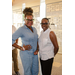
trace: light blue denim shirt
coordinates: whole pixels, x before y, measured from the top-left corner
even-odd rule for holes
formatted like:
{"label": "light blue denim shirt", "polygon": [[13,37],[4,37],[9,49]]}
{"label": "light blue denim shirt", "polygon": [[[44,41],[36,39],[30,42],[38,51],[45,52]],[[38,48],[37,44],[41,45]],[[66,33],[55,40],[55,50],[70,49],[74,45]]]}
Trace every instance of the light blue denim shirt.
{"label": "light blue denim shirt", "polygon": [[[30,44],[32,47],[33,48],[29,50],[32,52],[36,51],[37,47],[38,36],[37,33],[36,29],[33,27],[32,26],[33,32],[25,25],[21,27],[17,30],[16,31],[12,36],[12,44],[14,44],[16,39],[18,39],[20,36],[22,40],[22,47],[23,45],[23,44],[28,45]],[[26,51],[28,51],[27,49]]]}

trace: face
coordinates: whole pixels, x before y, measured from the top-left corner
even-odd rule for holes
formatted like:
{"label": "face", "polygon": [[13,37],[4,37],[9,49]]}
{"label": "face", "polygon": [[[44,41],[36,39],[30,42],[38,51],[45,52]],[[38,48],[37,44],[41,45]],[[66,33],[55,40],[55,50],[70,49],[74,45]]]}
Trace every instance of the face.
{"label": "face", "polygon": [[44,19],[41,21],[41,26],[44,31],[48,29],[49,25],[48,20]]}
{"label": "face", "polygon": [[25,24],[29,27],[31,27],[33,24],[33,16],[31,15],[27,15],[25,19]]}

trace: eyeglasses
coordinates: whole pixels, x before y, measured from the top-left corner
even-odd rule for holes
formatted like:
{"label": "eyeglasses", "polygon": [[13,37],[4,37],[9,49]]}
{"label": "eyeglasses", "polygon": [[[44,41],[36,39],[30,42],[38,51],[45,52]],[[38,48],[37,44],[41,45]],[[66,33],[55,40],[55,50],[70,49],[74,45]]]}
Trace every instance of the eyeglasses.
{"label": "eyeglasses", "polygon": [[25,19],[29,22],[30,21],[34,21],[34,19]]}
{"label": "eyeglasses", "polygon": [[42,25],[47,25],[49,23],[39,23]]}

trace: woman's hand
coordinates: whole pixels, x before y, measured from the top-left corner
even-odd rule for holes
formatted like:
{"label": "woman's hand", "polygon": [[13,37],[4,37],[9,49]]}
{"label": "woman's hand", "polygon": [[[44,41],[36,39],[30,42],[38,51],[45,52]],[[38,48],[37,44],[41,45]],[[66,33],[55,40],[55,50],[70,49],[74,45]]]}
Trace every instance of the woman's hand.
{"label": "woman's hand", "polygon": [[31,45],[27,45],[23,44],[23,46],[25,49],[26,50],[30,50],[32,48]]}
{"label": "woman's hand", "polygon": [[37,55],[39,50],[36,50],[34,53],[34,55]]}

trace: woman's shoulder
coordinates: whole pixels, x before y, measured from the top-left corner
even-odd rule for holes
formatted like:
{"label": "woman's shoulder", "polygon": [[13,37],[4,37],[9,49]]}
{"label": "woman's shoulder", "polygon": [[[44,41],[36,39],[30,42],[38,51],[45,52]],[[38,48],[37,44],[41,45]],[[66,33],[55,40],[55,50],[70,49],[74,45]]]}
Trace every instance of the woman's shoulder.
{"label": "woman's shoulder", "polygon": [[54,31],[50,30],[50,34],[55,34]]}
{"label": "woman's shoulder", "polygon": [[22,26],[17,29],[23,29],[25,27],[23,26]]}
{"label": "woman's shoulder", "polygon": [[49,33],[50,37],[55,37],[56,36],[54,31],[50,31],[50,35]]}
{"label": "woman's shoulder", "polygon": [[22,32],[23,28],[23,26],[22,26],[18,28],[17,31]]}
{"label": "woman's shoulder", "polygon": [[50,30],[50,33],[53,33],[55,31]]}

